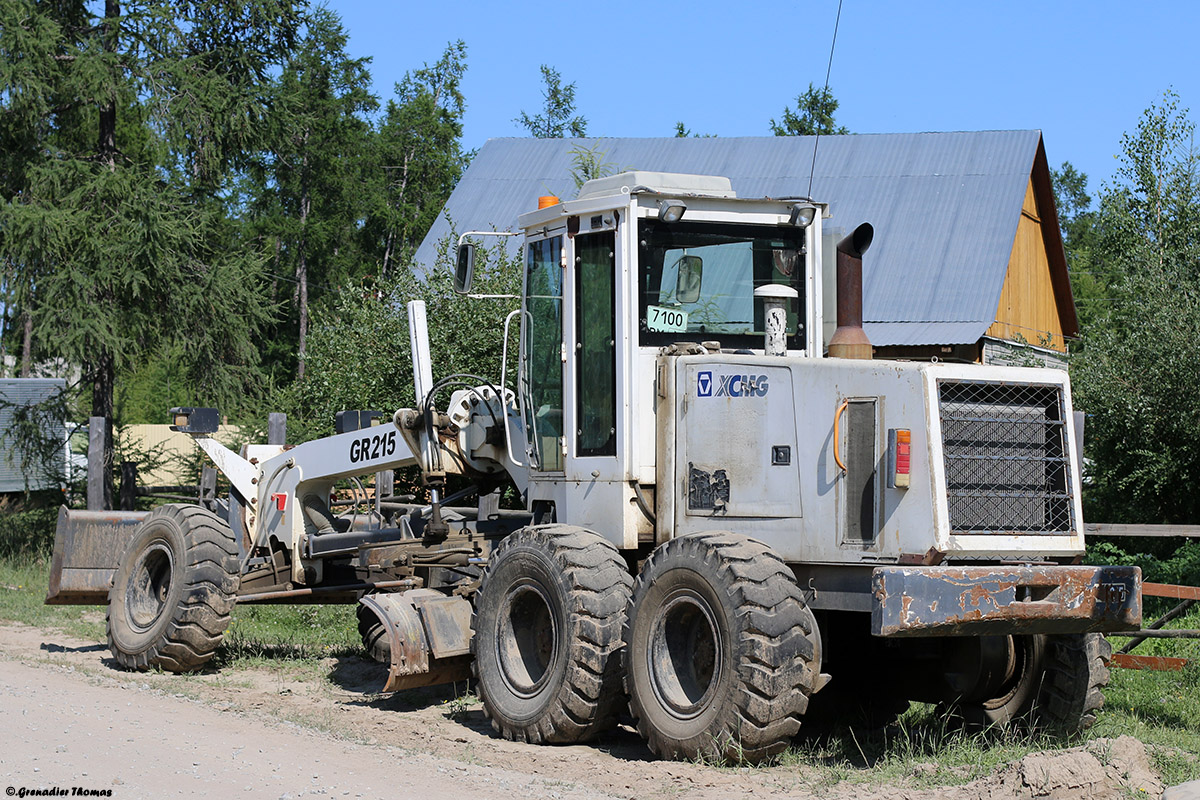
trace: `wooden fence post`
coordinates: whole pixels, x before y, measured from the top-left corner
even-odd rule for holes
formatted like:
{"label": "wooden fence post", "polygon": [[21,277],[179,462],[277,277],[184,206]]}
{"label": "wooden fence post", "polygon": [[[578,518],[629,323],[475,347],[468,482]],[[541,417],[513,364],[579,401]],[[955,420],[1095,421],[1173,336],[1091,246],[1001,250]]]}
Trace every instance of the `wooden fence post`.
{"label": "wooden fence post", "polygon": [[101,416],[94,416],[89,418],[89,437],[87,461],[87,510],[105,510],[104,505],[104,461],[106,422],[105,418]]}
{"label": "wooden fence post", "polygon": [[272,412],[268,418],[268,444],[275,445],[282,445],[286,444],[286,413]]}

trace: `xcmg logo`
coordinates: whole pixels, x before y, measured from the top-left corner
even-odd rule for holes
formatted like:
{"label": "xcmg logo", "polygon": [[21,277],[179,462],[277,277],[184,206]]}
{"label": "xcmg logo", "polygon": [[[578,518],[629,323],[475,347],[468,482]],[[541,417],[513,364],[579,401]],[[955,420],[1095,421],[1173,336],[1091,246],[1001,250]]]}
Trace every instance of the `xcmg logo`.
{"label": "xcmg logo", "polygon": [[767,375],[717,375],[715,383],[712,371],[702,371],[697,374],[697,391],[698,397],[724,396],[733,397],[763,397],[768,393],[769,387]]}

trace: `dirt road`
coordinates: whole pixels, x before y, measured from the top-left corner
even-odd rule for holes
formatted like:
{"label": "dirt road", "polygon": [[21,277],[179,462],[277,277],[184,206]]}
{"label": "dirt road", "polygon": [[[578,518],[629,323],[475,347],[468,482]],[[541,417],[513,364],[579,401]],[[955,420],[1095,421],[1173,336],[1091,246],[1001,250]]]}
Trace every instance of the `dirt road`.
{"label": "dirt road", "polygon": [[[296,726],[265,721],[246,714],[219,711],[195,701],[163,695],[145,684],[90,681],[68,667],[40,667],[4,660],[0,664],[0,710],[7,742],[0,754],[0,768],[6,788],[55,787],[114,797],[181,797],[298,798],[311,795],[334,797],[419,797],[434,800],[519,796],[539,798],[561,796],[563,788],[537,775],[479,766],[395,748],[352,744]],[[582,787],[569,787],[573,796],[601,798],[608,796]]]}
{"label": "dirt road", "polygon": [[889,786],[869,786],[794,766],[751,769],[719,769],[701,765],[654,761],[633,731],[623,729],[593,747],[537,747],[495,739],[477,703],[455,699],[449,688],[382,696],[369,693],[382,683],[383,668],[357,658],[328,660],[328,681],[285,662],[277,669],[226,669],[200,676],[133,674],[115,670],[103,646],[24,626],[1,625],[0,640],[0,783],[15,790],[58,787],[71,796],[75,788],[115,798],[206,796],[290,800],[312,796],[451,800],[495,798],[690,798],[721,800],[751,796],[846,800],[1070,797],[1093,799],[1159,795],[1162,790],[1141,744],[1127,737],[1054,753],[1038,753],[963,786],[928,788],[929,765],[915,765],[912,780]]}

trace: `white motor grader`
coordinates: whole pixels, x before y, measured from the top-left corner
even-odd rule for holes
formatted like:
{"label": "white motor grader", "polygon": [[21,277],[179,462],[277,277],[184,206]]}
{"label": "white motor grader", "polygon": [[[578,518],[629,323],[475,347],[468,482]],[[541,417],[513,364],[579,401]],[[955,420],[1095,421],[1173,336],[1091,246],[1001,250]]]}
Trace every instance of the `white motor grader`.
{"label": "white motor grader", "polygon": [[[523,297],[505,327],[519,331],[518,368],[494,381],[460,374],[432,381],[422,305],[409,305],[417,403],[377,425],[367,412],[344,412],[336,435],[290,447],[254,445],[237,455],[216,442],[214,409],[176,409],[176,428],[192,435],[233,487],[225,518],[197,506],[167,505],[141,515],[63,511],[48,602],[108,602],[109,647],[122,666],[182,671],[201,667],[217,649],[236,603],[357,601],[364,640],[374,655],[390,662],[388,691],[474,676],[485,711],[503,737],[532,742],[579,743],[611,727],[625,705],[652,751],[664,757],[760,760],[786,748],[808,713],[831,714],[848,701],[893,710],[911,699],[943,703],[969,722],[1016,721],[1070,732],[1089,725],[1101,704],[1110,650],[1100,632],[1137,630],[1141,621],[1139,570],[1085,565],[1079,465],[1067,374],[1052,370],[875,360],[861,326],[861,260],[873,233],[865,223],[837,245],[838,327],[824,325],[823,288],[835,271],[821,245],[825,206],[806,199],[737,198],[725,178],[637,172],[590,181],[575,201],[551,202],[518,218],[524,241]],[[412,464],[420,466],[432,500],[423,505],[383,496],[371,515],[335,515],[329,499],[336,483]],[[480,234],[467,234],[459,248],[455,288],[469,293]],[[501,510],[500,489],[513,485],[525,510]],[[472,488],[445,496],[448,475],[465,476]]]}

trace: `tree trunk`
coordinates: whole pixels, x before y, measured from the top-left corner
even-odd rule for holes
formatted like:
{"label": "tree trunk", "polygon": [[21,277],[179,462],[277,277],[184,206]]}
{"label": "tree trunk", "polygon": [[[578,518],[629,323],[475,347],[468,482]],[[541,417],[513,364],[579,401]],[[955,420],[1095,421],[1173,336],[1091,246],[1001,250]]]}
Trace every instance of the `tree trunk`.
{"label": "tree trunk", "polygon": [[310,198],[306,188],[302,194],[301,205],[301,233],[298,250],[298,262],[297,271],[299,318],[298,364],[297,379],[302,381],[305,374],[306,342],[308,322],[308,293],[306,243],[306,222],[310,207]]}
{"label": "tree trunk", "polygon": [[[99,113],[99,131],[97,152],[99,160],[111,170],[115,168],[116,147],[115,142],[116,114],[116,99],[115,94]],[[115,20],[121,15],[119,0],[105,0],[105,21],[103,25],[103,33],[104,49],[111,54],[117,50],[117,28]]]}
{"label": "tree trunk", "polygon": [[[113,403],[115,380],[115,360],[113,352],[97,345],[96,353],[91,362],[92,396],[92,417],[103,417],[105,428],[102,477],[103,489],[103,509],[113,509],[113,483],[114,442],[113,437]],[[111,170],[115,170],[117,149],[115,139],[117,115],[116,108],[116,94],[100,109],[98,123],[97,159]],[[117,19],[122,14],[118,0],[105,0],[105,20],[102,26],[102,40],[105,52],[116,53],[118,41]],[[105,297],[109,292],[103,290],[101,302],[110,306],[112,297]]]}
{"label": "tree trunk", "polygon": [[282,237],[276,235],[274,245],[274,258],[271,279],[271,295],[272,299],[277,298],[278,288],[278,283],[280,271],[280,254]]}
{"label": "tree trunk", "polygon": [[103,455],[103,509],[113,509],[113,474],[114,452],[113,425],[113,403],[115,380],[115,362],[112,352],[105,350],[98,350],[91,364],[92,392],[92,416],[105,418],[105,443]]}
{"label": "tree trunk", "polygon": [[22,350],[20,376],[22,378],[29,378],[31,375],[31,362],[32,328],[33,326],[31,313],[27,309],[23,309],[21,316],[23,329],[22,336]]}
{"label": "tree trunk", "polygon": [[389,229],[386,240],[385,250],[381,272],[381,279],[386,277],[388,272],[390,259],[392,253],[394,237],[394,231]]}

